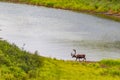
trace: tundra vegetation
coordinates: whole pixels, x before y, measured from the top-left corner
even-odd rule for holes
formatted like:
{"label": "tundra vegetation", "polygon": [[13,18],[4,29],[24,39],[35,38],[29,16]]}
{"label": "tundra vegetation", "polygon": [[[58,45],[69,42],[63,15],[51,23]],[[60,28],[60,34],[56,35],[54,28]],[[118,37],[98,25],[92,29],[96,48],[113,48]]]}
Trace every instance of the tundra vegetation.
{"label": "tundra vegetation", "polygon": [[49,58],[40,56],[36,50],[35,53],[31,53],[27,51],[23,50],[19,48],[14,44],[11,44],[6,41],[0,40],[0,80],[98,80],[96,79],[105,80],[119,80],[120,78],[120,59],[116,60],[104,60],[97,62],[84,62],[70,61],[58,60],[54,58]]}
{"label": "tundra vegetation", "polygon": [[[118,20],[119,22],[120,18],[120,0],[0,0],[1,1],[14,2],[19,3],[23,3],[35,5],[42,6],[57,8],[65,9],[70,10],[79,11],[91,13],[93,14],[94,13],[106,14],[101,16],[104,17],[111,18],[115,20]],[[111,15],[109,16],[104,16],[106,15]],[[112,17],[111,16],[112,14]]]}

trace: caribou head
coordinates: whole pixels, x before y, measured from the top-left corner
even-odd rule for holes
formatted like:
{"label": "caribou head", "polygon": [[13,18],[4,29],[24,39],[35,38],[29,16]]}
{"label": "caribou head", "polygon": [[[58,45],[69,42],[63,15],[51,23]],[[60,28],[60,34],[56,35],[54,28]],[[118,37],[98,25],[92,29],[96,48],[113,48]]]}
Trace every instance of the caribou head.
{"label": "caribou head", "polygon": [[71,53],[72,58],[76,57],[76,55]]}

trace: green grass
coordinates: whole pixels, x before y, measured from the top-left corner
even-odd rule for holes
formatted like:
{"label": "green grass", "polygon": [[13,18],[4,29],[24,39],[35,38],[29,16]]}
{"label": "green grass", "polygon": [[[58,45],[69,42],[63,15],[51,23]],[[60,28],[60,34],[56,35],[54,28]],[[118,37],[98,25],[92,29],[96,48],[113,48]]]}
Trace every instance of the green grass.
{"label": "green grass", "polygon": [[[117,66],[120,65],[120,64],[117,65],[115,65],[114,64],[111,66],[110,66],[106,63],[105,62],[107,61],[103,61],[99,63],[86,63],[82,62],[82,63],[70,61],[62,61],[58,60],[46,59],[43,66],[45,66],[41,68],[41,78],[39,79],[50,80],[99,80],[97,79],[103,80],[107,79],[108,80],[119,80],[120,76],[119,78],[120,75],[119,66]],[[111,61],[113,61],[112,59]]]}
{"label": "green grass", "polygon": [[33,54],[26,51],[24,51],[19,48],[14,44],[10,44],[6,41],[0,41],[0,80],[99,80],[119,80],[120,78],[120,59],[118,60],[103,60],[99,62],[82,62],[68,61],[60,60],[44,57],[37,55],[38,53],[36,52]]}
{"label": "green grass", "polygon": [[43,5],[49,7],[61,8],[66,9],[77,10],[81,10],[79,11],[83,10],[83,11],[85,10],[99,12],[109,12],[116,13],[120,13],[120,7],[119,3],[120,5],[120,0],[2,0],[0,1],[5,1],[18,2],[31,4],[38,5]]}
{"label": "green grass", "polygon": [[36,72],[37,68],[38,70],[39,68],[42,64],[41,57],[36,54],[38,53],[30,54],[29,52],[25,51],[23,51],[20,49],[14,44],[9,44],[9,43],[5,41],[1,41],[0,39],[0,80],[25,80],[31,78],[35,77],[33,76],[37,74],[34,73],[31,77],[30,75],[32,72]]}

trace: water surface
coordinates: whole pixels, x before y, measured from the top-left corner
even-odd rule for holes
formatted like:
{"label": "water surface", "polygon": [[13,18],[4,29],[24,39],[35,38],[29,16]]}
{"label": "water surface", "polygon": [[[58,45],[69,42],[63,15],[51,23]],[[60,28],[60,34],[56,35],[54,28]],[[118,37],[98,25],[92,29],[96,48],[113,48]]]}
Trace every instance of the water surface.
{"label": "water surface", "polygon": [[[64,10],[47,8],[45,7],[39,7],[27,5],[19,4],[4,3],[0,3],[0,29],[2,29],[2,31],[0,31],[0,36],[6,40],[10,41],[9,42],[17,44],[21,49],[25,43],[24,49],[31,52],[38,51],[40,55],[50,57],[54,57],[59,59],[70,60],[72,59],[70,55],[72,51],[72,49],[76,49],[78,53],[82,53],[86,54],[87,60],[100,60],[106,58],[110,58],[114,59],[116,58],[120,58],[120,23],[105,19],[100,18],[90,15]],[[116,45],[116,41],[117,43],[118,41],[117,46]],[[107,45],[110,43],[112,45]]]}

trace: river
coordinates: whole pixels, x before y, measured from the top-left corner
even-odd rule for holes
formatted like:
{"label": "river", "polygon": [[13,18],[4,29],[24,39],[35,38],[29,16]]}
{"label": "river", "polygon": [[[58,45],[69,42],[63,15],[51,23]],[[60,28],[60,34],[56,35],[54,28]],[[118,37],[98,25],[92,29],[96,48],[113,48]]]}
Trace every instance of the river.
{"label": "river", "polygon": [[66,10],[48,8],[21,4],[6,3],[0,2],[0,29],[3,31],[0,31],[0,37],[1,37],[5,40],[9,41],[10,43],[14,43],[19,46],[19,47],[31,52],[35,52],[37,50],[40,55],[44,56],[49,57],[66,60],[74,60],[71,56],[72,49],[76,49],[77,53],[81,53],[86,54],[86,56],[87,60],[96,61],[103,59],[110,58],[115,59],[120,58],[120,23],[111,20],[99,18],[92,15],[74,12]]}

